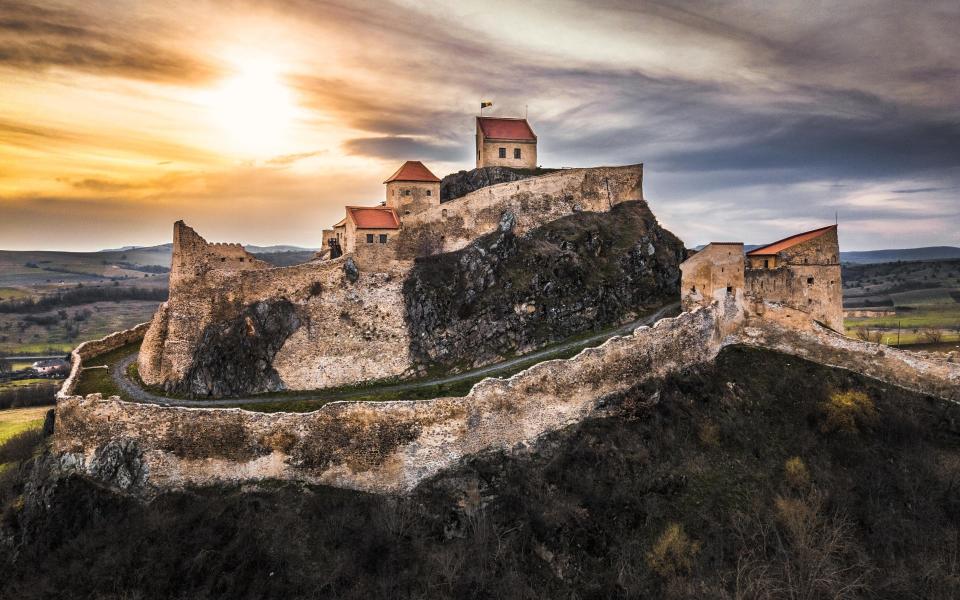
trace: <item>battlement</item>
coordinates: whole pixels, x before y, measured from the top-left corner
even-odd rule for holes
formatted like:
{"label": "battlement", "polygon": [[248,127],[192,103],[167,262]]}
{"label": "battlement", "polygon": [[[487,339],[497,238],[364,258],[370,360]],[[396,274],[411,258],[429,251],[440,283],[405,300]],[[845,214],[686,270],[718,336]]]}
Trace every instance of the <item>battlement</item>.
{"label": "battlement", "polygon": [[233,272],[271,268],[272,265],[258,259],[244,249],[243,245],[238,243],[209,243],[181,220],[174,224],[172,257],[171,262],[170,284],[172,288],[185,279],[203,276],[206,272],[213,270]]}

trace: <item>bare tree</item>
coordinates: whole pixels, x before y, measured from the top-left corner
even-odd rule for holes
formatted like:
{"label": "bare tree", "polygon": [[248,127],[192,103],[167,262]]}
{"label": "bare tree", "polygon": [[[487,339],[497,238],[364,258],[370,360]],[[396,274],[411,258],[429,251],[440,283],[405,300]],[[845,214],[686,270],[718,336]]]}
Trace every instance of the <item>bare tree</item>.
{"label": "bare tree", "polygon": [[859,340],[875,343],[880,343],[883,336],[883,332],[879,330],[872,330],[864,326],[856,327],[855,334]]}
{"label": "bare tree", "polygon": [[932,327],[925,327],[920,334],[920,337],[925,343],[932,344],[942,343],[943,339],[943,331],[938,328]]}
{"label": "bare tree", "polygon": [[5,354],[0,353],[0,374],[12,372],[12,367],[10,363],[7,359]]}

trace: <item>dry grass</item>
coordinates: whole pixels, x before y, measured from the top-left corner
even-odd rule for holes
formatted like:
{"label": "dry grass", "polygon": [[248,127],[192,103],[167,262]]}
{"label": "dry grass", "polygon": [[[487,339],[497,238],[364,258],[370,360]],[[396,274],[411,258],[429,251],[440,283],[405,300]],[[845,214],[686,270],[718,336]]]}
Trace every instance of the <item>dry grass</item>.
{"label": "dry grass", "polygon": [[651,569],[662,577],[668,578],[690,571],[694,560],[700,549],[700,543],[691,539],[685,532],[682,525],[675,523],[668,523],[667,527],[658,538],[653,547],[646,555],[646,562]]}
{"label": "dry grass", "polygon": [[850,390],[833,392],[827,400],[820,403],[820,407],[825,416],[820,428],[825,433],[839,431],[853,434],[858,433],[861,427],[873,423],[877,420],[877,412],[873,400],[864,392]]}

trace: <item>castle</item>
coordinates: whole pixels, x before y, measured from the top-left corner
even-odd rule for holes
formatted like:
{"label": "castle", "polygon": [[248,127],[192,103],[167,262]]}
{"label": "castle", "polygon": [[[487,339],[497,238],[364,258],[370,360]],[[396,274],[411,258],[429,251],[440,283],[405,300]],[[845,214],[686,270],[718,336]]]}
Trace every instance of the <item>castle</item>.
{"label": "castle", "polygon": [[[852,370],[883,381],[955,401],[960,400],[960,365],[843,337],[839,256],[836,225],[801,233],[745,253],[743,244],[715,242],[686,258],[681,241],[661,228],[643,198],[643,165],[566,169],[484,187],[441,205],[438,178],[421,163],[410,160],[385,181],[387,197],[381,206],[348,206],[343,220],[324,233],[325,252],[313,261],[288,267],[272,267],[235,244],[211,244],[182,222],[175,223],[169,300],[161,305],[150,323],[79,346],[73,351],[71,373],[58,395],[53,452],[63,474],[74,472],[141,495],[177,487],[289,480],[391,494],[404,493],[464,458],[479,452],[528,448],[540,436],[594,416],[615,416],[625,395],[649,391],[670,374],[713,361],[725,346],[738,345],[769,349]],[[215,397],[286,390],[313,390],[423,374],[441,362],[413,351],[438,331],[451,335],[449,343],[477,352],[478,340],[517,340],[529,329],[555,331],[548,316],[563,305],[594,323],[598,298],[613,289],[609,268],[591,283],[576,265],[586,254],[604,257],[606,267],[629,262],[636,267],[625,286],[644,295],[663,287],[673,298],[679,278],[682,314],[610,339],[571,358],[543,361],[509,378],[482,380],[466,396],[377,402],[330,402],[307,414],[148,404],[74,394],[86,361],[140,340],[137,373],[145,385],[188,396]],[[477,120],[477,165],[513,160],[536,164],[536,139],[528,125]],[[524,237],[552,250],[510,273],[494,269]],[[475,300],[484,289],[493,290],[484,338],[473,334],[485,325],[473,304],[445,312],[428,298]],[[620,224],[617,235],[630,238],[628,249],[606,242],[598,232],[598,220]],[[550,307],[566,269],[574,275],[574,287],[589,294],[562,296]],[[515,303],[508,294],[518,288],[537,292]],[[551,238],[540,234],[560,223],[565,227]],[[517,343],[510,351],[523,355],[533,348]],[[454,289],[457,277],[470,285]],[[538,287],[522,287],[536,278]]]}
{"label": "castle", "polygon": [[730,296],[745,300],[760,312],[765,302],[774,302],[808,314],[815,320],[839,332],[843,332],[842,290],[837,225],[832,225],[794,235],[744,253],[743,242],[712,242],[681,264],[681,301],[684,310],[691,310],[697,306],[706,306]]}
{"label": "castle", "polygon": [[[399,232],[407,218],[440,205],[440,180],[421,161],[407,160],[400,168],[384,181],[386,196],[379,206],[346,206],[344,218],[330,228],[323,231],[321,255],[331,258],[357,253],[358,247],[368,245],[365,254],[388,245]],[[526,118],[478,117],[476,119],[476,168],[497,166],[524,169],[535,169],[537,165],[537,138]]]}

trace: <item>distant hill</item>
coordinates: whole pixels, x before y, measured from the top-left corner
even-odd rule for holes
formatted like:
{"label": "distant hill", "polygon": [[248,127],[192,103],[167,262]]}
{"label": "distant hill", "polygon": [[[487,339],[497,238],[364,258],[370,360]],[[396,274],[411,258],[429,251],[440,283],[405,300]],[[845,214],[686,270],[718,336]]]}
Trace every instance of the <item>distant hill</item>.
{"label": "distant hill", "polygon": [[[960,259],[960,248],[949,246],[935,246],[929,247],[898,249],[888,249],[868,251],[841,251],[841,263],[869,264],[903,261],[926,261]],[[755,244],[744,244],[744,251],[748,252],[762,246]],[[706,244],[695,246],[695,250],[702,250]]]}
{"label": "distant hill", "polygon": [[[245,245],[244,248],[249,252],[256,254],[268,254],[286,252],[315,252],[318,248],[308,248],[290,245],[257,246],[255,245]],[[168,253],[172,251],[172,243],[168,243],[159,245],[146,247],[138,246],[125,246],[121,248],[100,250],[96,253],[112,253],[133,251],[152,252],[166,252]]]}
{"label": "distant hill", "polygon": [[868,251],[857,251],[841,252],[841,262],[866,264],[902,261],[922,261],[956,259],[960,258],[960,248],[949,246],[926,247],[903,249],[891,249]]}

